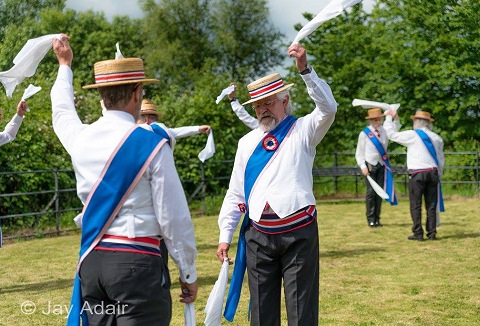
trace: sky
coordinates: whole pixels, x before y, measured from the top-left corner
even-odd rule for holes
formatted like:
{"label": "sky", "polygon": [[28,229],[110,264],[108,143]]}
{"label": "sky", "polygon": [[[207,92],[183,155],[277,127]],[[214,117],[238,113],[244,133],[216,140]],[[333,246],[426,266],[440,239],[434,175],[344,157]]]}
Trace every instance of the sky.
{"label": "sky", "polygon": [[[331,0],[268,0],[271,15],[273,24],[285,35],[287,40],[293,40],[297,33],[292,26],[298,23],[304,25],[308,22],[303,18],[302,13],[307,12],[316,14],[322,10]],[[66,6],[77,11],[84,11],[90,9],[97,11],[103,11],[109,20],[115,15],[128,15],[132,18],[142,18],[142,12],[138,4],[137,0],[66,0]],[[363,0],[365,9],[371,8],[373,0]]]}

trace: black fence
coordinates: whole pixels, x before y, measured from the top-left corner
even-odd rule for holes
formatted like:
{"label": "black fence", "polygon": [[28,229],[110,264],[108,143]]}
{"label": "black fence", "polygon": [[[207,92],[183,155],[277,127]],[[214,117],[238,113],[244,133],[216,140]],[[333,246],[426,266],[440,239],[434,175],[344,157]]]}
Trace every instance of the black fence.
{"label": "black fence", "polygon": [[[37,171],[9,172],[0,172],[0,185],[7,185],[5,193],[0,194],[0,221],[4,226],[4,240],[22,237],[31,237],[49,235],[77,229],[70,220],[81,211],[82,205],[76,194],[74,174],[72,170],[39,170]],[[353,152],[340,152],[338,153],[318,153],[315,160],[315,166],[312,171],[314,178],[314,192],[318,200],[340,199],[345,200],[363,198],[365,190],[365,180],[355,162]],[[209,160],[204,163],[197,161],[176,164],[181,176],[183,170],[193,171],[196,173],[187,173],[182,180],[193,215],[217,214],[231,175],[217,175],[211,171],[230,171],[234,161],[219,161]],[[480,152],[447,152],[444,175],[442,181],[445,197],[472,197],[480,195]],[[395,177],[396,192],[400,197],[407,196],[408,173],[406,167],[406,153],[389,153],[390,159]],[[31,191],[18,191],[27,187],[32,177],[41,181],[41,189],[28,189]],[[207,169],[212,176],[206,176]]]}

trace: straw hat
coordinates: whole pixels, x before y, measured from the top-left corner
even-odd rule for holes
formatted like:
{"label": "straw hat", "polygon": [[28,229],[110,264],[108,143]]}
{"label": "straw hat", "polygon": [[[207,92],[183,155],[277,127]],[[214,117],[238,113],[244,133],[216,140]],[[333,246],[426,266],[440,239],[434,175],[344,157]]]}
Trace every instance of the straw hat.
{"label": "straw hat", "polygon": [[157,112],[156,107],[153,102],[150,101],[146,99],[143,99],[141,106],[141,109],[140,114],[143,115],[155,115],[159,118],[161,118],[163,115],[159,112]]}
{"label": "straw hat", "polygon": [[295,84],[291,84],[285,85],[279,73],[274,73],[259,79],[247,85],[248,90],[251,98],[250,100],[242,104],[243,105],[251,103],[259,100],[288,89]]}
{"label": "straw hat", "polygon": [[89,89],[112,86],[128,84],[145,83],[143,84],[158,82],[158,79],[146,79],[144,69],[143,60],[139,58],[119,58],[121,59],[107,60],[98,62],[94,64],[95,84],[83,86],[84,89]]}
{"label": "straw hat", "polygon": [[413,120],[418,119],[422,119],[427,120],[433,122],[434,120],[435,119],[431,118],[430,113],[425,111],[419,110],[415,112],[415,115],[409,117]]}
{"label": "straw hat", "polygon": [[368,116],[364,118],[366,119],[371,119],[380,118],[384,116],[383,112],[381,108],[372,108],[374,109],[369,109],[367,112]]}

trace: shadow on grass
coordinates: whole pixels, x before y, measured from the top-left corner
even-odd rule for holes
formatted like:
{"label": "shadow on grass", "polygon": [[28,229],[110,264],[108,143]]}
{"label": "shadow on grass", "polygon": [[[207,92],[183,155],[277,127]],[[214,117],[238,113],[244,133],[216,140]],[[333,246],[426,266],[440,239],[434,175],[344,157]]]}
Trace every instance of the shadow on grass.
{"label": "shadow on grass", "polygon": [[44,282],[36,283],[21,284],[17,284],[10,286],[0,288],[0,295],[8,293],[16,292],[14,293],[22,292],[37,293],[41,293],[50,290],[67,289],[71,289],[73,285],[73,278],[71,279],[65,279],[53,280]]}
{"label": "shadow on grass", "polygon": [[480,237],[480,233],[457,233],[459,234],[446,235],[441,237],[441,239],[463,239],[472,238],[476,238]]}
{"label": "shadow on grass", "polygon": [[358,256],[366,254],[370,254],[373,252],[382,252],[386,250],[377,247],[373,247],[371,248],[354,249],[350,250],[338,250],[324,251],[320,251],[320,258],[324,258],[327,257],[332,258],[351,257]]}

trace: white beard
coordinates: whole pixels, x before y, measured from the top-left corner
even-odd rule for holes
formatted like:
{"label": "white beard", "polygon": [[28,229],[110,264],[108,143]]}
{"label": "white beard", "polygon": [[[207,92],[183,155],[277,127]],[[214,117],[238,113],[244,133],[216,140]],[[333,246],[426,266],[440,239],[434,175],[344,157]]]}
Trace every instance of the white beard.
{"label": "white beard", "polygon": [[269,123],[265,123],[261,121],[260,122],[260,129],[265,132],[269,132],[275,129],[278,124],[276,119],[272,118]]}

